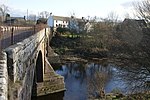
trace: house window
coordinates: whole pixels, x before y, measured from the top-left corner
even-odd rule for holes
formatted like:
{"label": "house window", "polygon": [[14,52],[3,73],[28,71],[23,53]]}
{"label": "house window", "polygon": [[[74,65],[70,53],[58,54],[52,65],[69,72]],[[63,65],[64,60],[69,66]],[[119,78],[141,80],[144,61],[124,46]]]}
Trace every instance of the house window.
{"label": "house window", "polygon": [[63,22],[64,24],[64,21]]}
{"label": "house window", "polygon": [[58,26],[56,23],[56,28]]}
{"label": "house window", "polygon": [[57,19],[56,22],[57,24]]}

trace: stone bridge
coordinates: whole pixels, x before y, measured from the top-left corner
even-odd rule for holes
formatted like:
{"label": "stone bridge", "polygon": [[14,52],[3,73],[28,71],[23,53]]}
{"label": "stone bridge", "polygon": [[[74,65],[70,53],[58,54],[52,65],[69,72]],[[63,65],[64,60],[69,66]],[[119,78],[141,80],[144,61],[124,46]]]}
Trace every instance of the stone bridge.
{"label": "stone bridge", "polygon": [[31,96],[40,96],[63,91],[65,90],[64,82],[64,78],[55,73],[53,69],[47,59],[47,56],[51,53],[49,48],[49,42],[52,37],[52,35],[49,28],[44,28],[44,29],[34,34],[28,38],[22,41],[8,47],[3,50],[0,55],[0,100],[31,100]]}

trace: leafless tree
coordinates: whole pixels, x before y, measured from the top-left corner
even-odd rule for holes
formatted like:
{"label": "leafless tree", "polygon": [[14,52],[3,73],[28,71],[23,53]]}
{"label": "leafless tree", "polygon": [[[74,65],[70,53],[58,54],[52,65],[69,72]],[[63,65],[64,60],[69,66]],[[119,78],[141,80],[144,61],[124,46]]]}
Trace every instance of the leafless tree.
{"label": "leafless tree", "polygon": [[29,20],[36,21],[36,15],[34,14],[30,14],[29,16]]}
{"label": "leafless tree", "polygon": [[41,18],[48,18],[50,14],[49,12],[45,11],[41,12],[39,13],[41,14],[39,14]]}
{"label": "leafless tree", "polygon": [[104,98],[105,96],[105,92],[104,88],[107,82],[111,76],[112,75],[111,70],[111,68],[104,66],[106,67],[95,64],[92,64],[94,65],[90,65],[92,66],[88,68],[90,69],[88,69],[90,73],[88,77],[87,75],[87,83],[88,93],[89,99],[95,99],[93,98],[100,96],[98,97]]}
{"label": "leafless tree", "polygon": [[[103,31],[112,31],[117,24],[118,21],[118,15],[114,11],[110,12],[106,18],[100,18],[100,21],[97,24],[99,26],[98,29],[102,31],[103,30]],[[97,27],[96,28],[97,28]]]}
{"label": "leafless tree", "polygon": [[108,20],[111,24],[111,25],[115,25],[117,23],[118,19],[118,15],[114,12],[113,11],[109,13],[107,18]]}
{"label": "leafless tree", "polygon": [[9,10],[8,6],[7,6],[3,4],[4,5],[0,5],[0,14],[2,17],[2,23],[5,19],[5,17],[7,13]]}
{"label": "leafless tree", "polygon": [[144,1],[133,3],[134,6],[137,13],[137,15],[139,18],[143,18],[147,20],[150,20],[150,0],[144,0]]}

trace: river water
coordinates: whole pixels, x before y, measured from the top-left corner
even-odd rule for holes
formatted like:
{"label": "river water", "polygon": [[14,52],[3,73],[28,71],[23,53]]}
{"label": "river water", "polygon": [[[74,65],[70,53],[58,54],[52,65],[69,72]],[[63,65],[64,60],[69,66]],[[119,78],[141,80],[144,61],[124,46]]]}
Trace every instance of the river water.
{"label": "river water", "polygon": [[67,63],[59,67],[57,68],[59,69],[55,69],[56,73],[60,74],[60,75],[64,76],[66,89],[67,89],[64,95],[64,100],[70,100],[71,97],[71,100],[86,100],[89,98],[95,98],[99,96],[99,92],[101,91],[105,91],[106,93],[111,92],[114,90],[121,92],[126,92],[125,87],[125,82],[122,80],[118,80],[119,77],[118,76],[116,80],[117,69],[114,65],[108,64],[109,65],[104,65],[93,63],[83,63],[69,62],[71,63]]}
{"label": "river water", "polygon": [[[145,85],[146,82],[150,82],[150,73],[146,71],[148,67],[128,66],[124,67],[116,66],[115,64],[107,63],[101,63],[101,64],[93,62],[86,63],[76,62],[67,62],[67,63],[60,65],[53,65],[53,67],[56,73],[61,75],[64,77],[66,90],[61,96],[56,95],[56,98],[52,99],[55,100],[88,100],[90,97],[90,99],[97,98],[101,95],[98,94],[102,91],[106,93],[114,92],[116,93],[117,92],[125,94],[135,92],[139,92],[147,90],[150,90],[150,87]],[[45,99],[37,99],[40,100],[51,100],[52,96],[48,96],[50,97],[42,97]]]}

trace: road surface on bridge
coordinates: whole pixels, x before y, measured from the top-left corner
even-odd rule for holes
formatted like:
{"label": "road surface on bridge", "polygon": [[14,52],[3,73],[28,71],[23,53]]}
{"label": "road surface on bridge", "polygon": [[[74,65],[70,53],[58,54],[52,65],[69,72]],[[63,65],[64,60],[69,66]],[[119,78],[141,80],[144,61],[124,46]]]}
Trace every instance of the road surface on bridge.
{"label": "road surface on bridge", "polygon": [[[10,32],[5,31],[7,32],[1,32],[0,35],[0,50],[2,50],[12,45],[17,43],[18,42],[19,42],[25,39],[26,38],[27,38],[32,35],[34,34],[34,30],[32,29],[28,30],[20,31],[15,31],[14,30],[13,35],[12,37],[12,32],[8,31]],[[13,41],[12,39],[13,37]]]}

